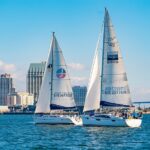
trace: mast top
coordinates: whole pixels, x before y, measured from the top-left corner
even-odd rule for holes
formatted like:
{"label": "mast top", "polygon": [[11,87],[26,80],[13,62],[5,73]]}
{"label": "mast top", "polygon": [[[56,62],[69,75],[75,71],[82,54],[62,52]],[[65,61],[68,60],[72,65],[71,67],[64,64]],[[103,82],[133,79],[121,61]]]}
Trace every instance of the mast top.
{"label": "mast top", "polygon": [[55,32],[52,32],[53,37],[55,34]]}
{"label": "mast top", "polygon": [[108,10],[105,6],[105,15],[108,15]]}

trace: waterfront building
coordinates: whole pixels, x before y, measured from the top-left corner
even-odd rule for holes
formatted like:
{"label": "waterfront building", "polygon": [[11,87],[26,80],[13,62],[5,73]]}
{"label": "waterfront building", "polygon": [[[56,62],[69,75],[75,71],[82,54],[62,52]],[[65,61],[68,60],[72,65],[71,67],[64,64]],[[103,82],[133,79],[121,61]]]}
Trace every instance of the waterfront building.
{"label": "waterfront building", "polygon": [[16,93],[14,88],[9,94],[8,92],[7,99],[7,106],[12,106],[17,105],[18,101],[17,100],[17,91]]}
{"label": "waterfront building", "polygon": [[87,91],[87,87],[85,86],[75,86],[71,89],[73,89],[73,91],[75,102],[77,107],[83,107],[84,105],[86,95]]}
{"label": "waterfront building", "polygon": [[4,73],[6,74],[1,74],[0,77],[0,105],[7,105],[7,97],[8,93],[11,93],[12,92],[14,88],[13,87],[13,80],[10,74]]}
{"label": "waterfront building", "polygon": [[18,104],[19,102],[21,106],[26,106],[35,104],[34,103],[34,95],[27,92],[18,92],[17,94],[17,98]]}
{"label": "waterfront building", "polygon": [[150,108],[150,101],[137,101],[132,103],[134,104],[133,105],[137,108],[141,109]]}
{"label": "waterfront building", "polygon": [[9,106],[0,106],[0,113],[9,112],[10,111],[8,107]]}
{"label": "waterfront building", "polygon": [[44,74],[44,70],[45,68],[46,62],[43,62],[39,63],[31,63],[28,70],[27,77],[27,91],[29,94],[33,94],[34,96],[34,103],[36,103],[39,95],[39,91],[41,86],[42,80]]}
{"label": "waterfront building", "polygon": [[29,94],[28,92],[17,92],[19,93],[15,92],[11,92],[13,93],[9,93],[7,96],[7,105],[10,106],[24,106],[33,105],[34,103],[34,98],[33,94]]}

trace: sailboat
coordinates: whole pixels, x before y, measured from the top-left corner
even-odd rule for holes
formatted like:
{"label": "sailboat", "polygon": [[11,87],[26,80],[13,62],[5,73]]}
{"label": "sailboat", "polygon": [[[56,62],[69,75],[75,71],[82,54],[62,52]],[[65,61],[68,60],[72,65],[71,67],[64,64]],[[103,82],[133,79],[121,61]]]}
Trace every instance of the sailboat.
{"label": "sailboat", "polygon": [[50,46],[50,50],[48,56],[45,69],[42,83],[39,95],[38,101],[37,101],[35,113],[34,118],[34,122],[37,124],[69,124],[73,122],[69,119],[68,119],[67,115],[60,114],[60,112],[58,115],[58,110],[62,112],[63,110],[67,109],[71,109],[76,107],[73,94],[71,83],[67,69],[67,68],[63,54],[55,36],[55,34],[53,31],[52,37],[52,41]]}
{"label": "sailboat", "polygon": [[125,108],[129,109],[132,105],[129,87],[128,84],[127,76],[124,67],[123,60],[120,49],[114,30],[109,14],[107,9],[105,9],[104,25],[103,38],[102,64],[101,77],[101,81],[100,78],[100,71],[99,54],[99,50],[98,52],[100,40],[99,38],[98,42],[93,62],[87,93],[84,106],[84,115],[78,116],[71,117],[71,119],[76,125],[97,126],[108,126],[131,127],[140,127],[142,122],[142,119],[138,116],[133,116],[133,114],[129,114],[127,113],[121,116],[116,114],[110,113],[95,113],[91,115],[91,113],[89,113],[97,110],[100,109],[100,103],[102,107],[107,107],[107,109],[113,108],[114,107]]}

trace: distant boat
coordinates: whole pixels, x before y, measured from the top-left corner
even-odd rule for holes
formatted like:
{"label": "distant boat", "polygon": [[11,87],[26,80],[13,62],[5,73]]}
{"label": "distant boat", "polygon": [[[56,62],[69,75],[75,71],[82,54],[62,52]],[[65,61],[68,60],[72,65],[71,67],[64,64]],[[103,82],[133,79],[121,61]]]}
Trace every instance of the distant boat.
{"label": "distant boat", "polygon": [[52,41],[50,47],[50,51],[48,57],[42,83],[39,95],[38,101],[37,101],[35,113],[34,120],[36,124],[68,124],[72,123],[70,119],[67,118],[67,115],[58,114],[58,110],[62,111],[61,112],[65,109],[69,109],[74,108],[76,107],[75,103],[71,84],[64,57],[61,49],[59,46],[54,33],[53,32]]}
{"label": "distant boat", "polygon": [[98,43],[96,50],[93,62],[87,93],[84,106],[84,112],[85,114],[80,117],[76,116],[72,117],[71,120],[77,125],[101,126],[117,126],[140,127],[142,122],[142,119],[138,117],[129,118],[129,117],[122,116],[122,117],[111,114],[95,113],[92,115],[88,113],[90,113],[100,109],[100,102],[102,106],[107,106],[109,110],[111,106],[112,107],[124,107],[128,108],[132,105],[128,83],[127,77],[126,74],[123,63],[123,60],[119,46],[114,30],[113,26],[110,19],[109,14],[107,9],[105,9],[104,25],[103,40],[102,64],[101,79],[101,88],[100,85],[100,71],[99,54],[99,50],[98,52],[100,40],[99,38]]}

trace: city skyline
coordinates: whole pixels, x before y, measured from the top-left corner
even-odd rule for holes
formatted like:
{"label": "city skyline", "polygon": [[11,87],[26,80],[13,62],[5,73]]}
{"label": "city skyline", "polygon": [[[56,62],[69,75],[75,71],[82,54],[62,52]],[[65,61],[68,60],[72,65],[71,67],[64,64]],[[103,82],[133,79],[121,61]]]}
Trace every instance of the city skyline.
{"label": "city skyline", "polygon": [[0,21],[1,19],[0,38],[1,43],[0,48],[1,55],[0,58],[0,73],[11,73],[14,79],[17,90],[26,90],[26,77],[29,64],[33,62],[41,62],[46,60],[47,58],[51,37],[51,32],[56,31],[56,36],[61,47],[65,58],[73,85],[87,85],[92,61],[99,33],[102,25],[104,14],[104,7],[107,7],[111,17],[122,52],[123,57],[133,100],[150,100],[150,72],[147,70],[150,64],[149,55],[149,49],[146,44],[149,43],[149,36],[150,32],[148,29],[150,22],[148,19],[149,15],[150,2],[147,0],[144,1],[140,0],[129,0],[123,1],[117,0],[113,1],[109,0],[59,0],[44,1],[40,0],[35,1],[13,0],[15,1],[7,0],[2,0],[0,3]]}

